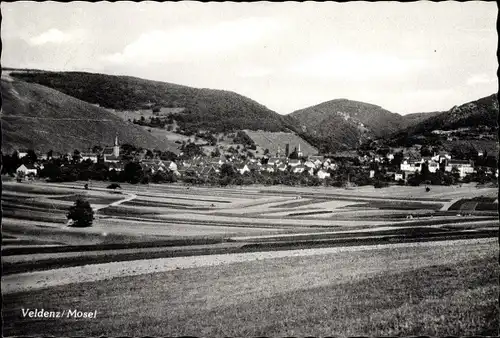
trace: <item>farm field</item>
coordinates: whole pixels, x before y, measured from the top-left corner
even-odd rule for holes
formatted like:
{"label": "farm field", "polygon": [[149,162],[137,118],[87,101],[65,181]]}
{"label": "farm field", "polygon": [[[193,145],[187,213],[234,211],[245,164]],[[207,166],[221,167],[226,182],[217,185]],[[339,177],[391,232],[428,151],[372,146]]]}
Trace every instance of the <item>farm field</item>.
{"label": "farm field", "polygon": [[[92,265],[79,268],[60,269],[50,272],[51,279],[44,272],[20,275],[22,288],[4,288],[4,334],[33,335],[42,331],[54,335],[172,335],[234,336],[375,335],[456,335],[498,335],[498,242],[494,239],[475,240],[396,244],[363,247],[296,250],[265,253],[172,258]],[[97,320],[60,319],[56,320],[38,320],[20,317],[21,308],[27,307],[50,310],[79,309],[83,311],[97,311]]]}
{"label": "farm field", "polygon": [[[120,189],[110,190],[107,182],[90,182],[88,191],[83,188],[85,182],[58,183],[32,182],[19,183],[7,180],[3,182],[2,258],[3,272],[2,283],[7,335],[31,335],[45,325],[44,332],[56,335],[226,335],[330,335],[407,335],[422,334],[435,335],[496,334],[498,312],[492,295],[497,293],[498,267],[496,263],[498,243],[497,189],[467,185],[452,187],[431,186],[431,192],[425,192],[425,187],[392,187],[381,189],[362,187],[356,189],[283,187],[278,186],[218,187],[189,186],[177,184],[121,185]],[[87,311],[98,311],[102,316],[91,322],[73,319],[54,321],[27,319],[19,316],[21,306],[50,309],[74,307]],[[88,200],[95,212],[94,225],[88,228],[67,227],[66,211],[80,195]]]}

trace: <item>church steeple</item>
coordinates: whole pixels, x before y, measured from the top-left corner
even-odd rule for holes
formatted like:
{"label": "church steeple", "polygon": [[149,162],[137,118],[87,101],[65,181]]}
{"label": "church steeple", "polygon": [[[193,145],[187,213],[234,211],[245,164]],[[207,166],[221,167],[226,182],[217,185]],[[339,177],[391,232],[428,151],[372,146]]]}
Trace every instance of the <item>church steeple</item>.
{"label": "church steeple", "polygon": [[118,134],[116,133],[114,145],[113,150],[113,156],[118,157],[119,157],[120,149],[118,142]]}
{"label": "church steeple", "polygon": [[299,142],[298,148],[298,152],[297,153],[298,157],[302,157],[303,155],[300,147],[300,143]]}

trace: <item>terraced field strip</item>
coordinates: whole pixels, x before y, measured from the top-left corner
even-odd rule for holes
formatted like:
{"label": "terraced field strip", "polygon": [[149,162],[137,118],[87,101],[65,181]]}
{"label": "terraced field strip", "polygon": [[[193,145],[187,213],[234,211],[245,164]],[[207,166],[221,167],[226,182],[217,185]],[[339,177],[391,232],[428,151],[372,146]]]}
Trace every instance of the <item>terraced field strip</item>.
{"label": "terraced field strip", "polygon": [[[234,237],[229,238],[230,241],[251,242],[284,241],[294,241],[337,238],[352,238],[388,236],[394,235],[423,236],[427,234],[451,234],[458,230],[462,230],[466,231],[473,230],[477,230],[481,231],[487,228],[493,229],[498,223],[491,221],[484,221],[465,224],[452,224],[448,227],[444,228],[439,225],[430,226],[400,227],[382,227],[366,229],[359,229],[343,231],[317,232],[286,234],[252,236]],[[474,228],[470,229],[469,225],[474,225]]]}
{"label": "terraced field strip", "polygon": [[268,190],[262,190],[262,193],[266,194],[287,195],[298,195],[304,198],[336,199],[349,201],[360,202],[377,200],[386,201],[402,201],[406,200],[414,202],[429,203],[437,203],[441,204],[449,200],[446,199],[424,198],[420,197],[416,198],[407,198],[407,199],[395,197],[366,196],[358,195],[350,195],[335,193],[319,193],[301,192],[287,191],[279,192],[275,192]]}
{"label": "terraced field strip", "polygon": [[[328,255],[333,255],[345,252],[353,252],[416,247],[420,249],[425,248],[430,249],[443,246],[459,246],[477,244],[491,244],[496,239],[482,239],[447,241],[439,241],[419,243],[401,243],[376,245],[323,248],[244,253],[222,254],[203,256],[197,256],[151,259],[97,264],[74,267],[62,268],[54,270],[15,274],[2,277],[2,288],[3,294],[31,291],[55,286],[76,283],[92,282],[120,277],[133,276],[177,270],[246,262],[266,259],[273,259],[293,257],[302,257]],[[423,261],[419,260],[411,260],[412,268]]]}

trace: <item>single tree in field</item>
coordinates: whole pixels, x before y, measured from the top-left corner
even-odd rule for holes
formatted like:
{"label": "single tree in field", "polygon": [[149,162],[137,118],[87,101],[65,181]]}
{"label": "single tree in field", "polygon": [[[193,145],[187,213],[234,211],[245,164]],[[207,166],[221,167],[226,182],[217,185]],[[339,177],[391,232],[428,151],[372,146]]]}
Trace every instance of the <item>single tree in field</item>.
{"label": "single tree in field", "polygon": [[72,227],[87,227],[91,226],[94,218],[94,212],[91,207],[90,203],[82,198],[78,198],[73,206],[70,207],[67,216],[68,219],[73,220]]}

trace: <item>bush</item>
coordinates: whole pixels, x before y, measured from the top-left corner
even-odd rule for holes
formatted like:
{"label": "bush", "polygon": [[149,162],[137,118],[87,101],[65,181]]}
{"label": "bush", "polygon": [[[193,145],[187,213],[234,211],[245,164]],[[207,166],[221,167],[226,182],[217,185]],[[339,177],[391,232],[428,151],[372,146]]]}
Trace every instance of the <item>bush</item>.
{"label": "bush", "polygon": [[87,227],[91,226],[94,218],[94,212],[91,207],[90,203],[82,198],[78,198],[73,206],[70,207],[67,216],[68,219],[73,220],[71,226],[76,227]]}
{"label": "bush", "polygon": [[381,188],[388,187],[389,185],[388,183],[383,181],[378,180],[374,183],[374,187],[377,188]]}
{"label": "bush", "polygon": [[108,184],[107,189],[115,189],[120,188],[121,190],[121,186],[120,185],[116,183],[113,183],[109,185]]}

